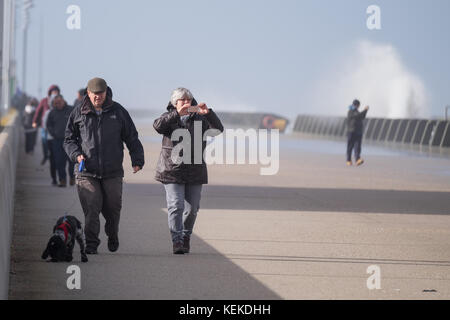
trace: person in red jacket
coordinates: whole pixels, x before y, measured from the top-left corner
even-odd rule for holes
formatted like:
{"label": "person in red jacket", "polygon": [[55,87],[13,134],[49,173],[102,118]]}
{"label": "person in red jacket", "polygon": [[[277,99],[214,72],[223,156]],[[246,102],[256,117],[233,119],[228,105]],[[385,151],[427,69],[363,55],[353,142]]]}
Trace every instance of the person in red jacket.
{"label": "person in red jacket", "polygon": [[46,112],[51,108],[49,103],[53,97],[57,96],[61,93],[60,88],[56,85],[52,85],[48,91],[48,95],[46,98],[42,99],[35,113],[33,120],[33,125],[32,123],[33,128],[41,127],[41,135],[42,145],[44,157],[40,165],[44,165],[49,158],[49,153],[46,136],[46,131],[42,123],[43,118]]}

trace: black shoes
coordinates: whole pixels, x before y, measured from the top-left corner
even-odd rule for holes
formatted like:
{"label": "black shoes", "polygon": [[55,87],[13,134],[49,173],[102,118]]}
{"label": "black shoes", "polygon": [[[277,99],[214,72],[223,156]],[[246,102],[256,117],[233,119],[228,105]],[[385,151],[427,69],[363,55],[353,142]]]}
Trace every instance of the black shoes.
{"label": "black shoes", "polygon": [[93,248],[86,248],[85,253],[88,255],[97,255],[98,253],[97,249]]}
{"label": "black shoes", "polygon": [[173,253],[177,255],[188,254],[190,251],[190,238],[184,236],[183,241],[173,243]]}
{"label": "black shoes", "polygon": [[183,242],[175,242],[173,245],[173,253],[177,255],[181,255],[185,253],[184,248]]}
{"label": "black shoes", "polygon": [[117,238],[108,238],[108,248],[110,252],[116,252],[118,250],[119,246],[119,242]]}
{"label": "black shoes", "polygon": [[[108,238],[108,242],[107,245],[110,252],[114,252],[118,251],[119,247],[119,241],[117,237],[115,238]],[[97,248],[87,247],[85,251],[87,255],[94,255],[98,254]]]}
{"label": "black shoes", "polygon": [[67,186],[67,181],[65,180],[60,180],[60,182],[58,186],[58,187],[62,188],[66,188]]}
{"label": "black shoes", "polygon": [[183,248],[185,254],[186,252],[186,254],[190,252],[190,238],[186,237],[184,237],[183,242]]}

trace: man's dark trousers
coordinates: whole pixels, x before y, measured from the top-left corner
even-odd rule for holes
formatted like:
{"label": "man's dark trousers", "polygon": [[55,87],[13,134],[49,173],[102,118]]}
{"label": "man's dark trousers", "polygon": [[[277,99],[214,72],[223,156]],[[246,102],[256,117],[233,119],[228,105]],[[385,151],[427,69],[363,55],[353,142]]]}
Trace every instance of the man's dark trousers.
{"label": "man's dark trousers", "polygon": [[122,197],[123,177],[100,179],[89,177],[77,177],[76,180],[79,197],[85,216],[85,235],[87,248],[96,250],[100,243],[99,235],[100,231],[100,222],[99,215],[101,212],[106,221],[105,228],[105,232],[109,239],[117,240],[119,230],[120,214],[122,207]]}
{"label": "man's dark trousers", "polygon": [[361,155],[362,141],[362,137],[363,137],[362,133],[354,132],[350,132],[348,133],[347,154],[347,161],[351,161],[352,159],[352,153],[354,149],[355,151],[355,157],[356,161],[360,159]]}

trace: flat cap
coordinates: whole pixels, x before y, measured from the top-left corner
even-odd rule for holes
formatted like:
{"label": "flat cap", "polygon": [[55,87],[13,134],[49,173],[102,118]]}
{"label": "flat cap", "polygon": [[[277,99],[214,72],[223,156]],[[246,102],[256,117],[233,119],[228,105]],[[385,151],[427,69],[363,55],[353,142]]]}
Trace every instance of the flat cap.
{"label": "flat cap", "polygon": [[107,84],[105,80],[100,78],[92,78],[88,83],[88,87],[87,87],[90,92],[97,93],[105,92],[107,89]]}

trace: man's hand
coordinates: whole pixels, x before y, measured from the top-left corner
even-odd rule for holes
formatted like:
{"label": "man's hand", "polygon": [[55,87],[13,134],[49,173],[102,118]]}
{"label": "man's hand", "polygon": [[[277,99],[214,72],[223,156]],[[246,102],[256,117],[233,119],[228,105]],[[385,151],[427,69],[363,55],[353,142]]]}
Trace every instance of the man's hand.
{"label": "man's hand", "polygon": [[77,162],[80,164],[84,159],[85,161],[85,157],[82,155],[81,155],[77,157]]}
{"label": "man's hand", "polygon": [[201,103],[197,106],[199,107],[199,111],[197,113],[200,115],[207,115],[210,111],[206,104],[205,103]]}
{"label": "man's hand", "polygon": [[37,123],[33,123],[32,126],[33,129],[36,129],[37,127]]}
{"label": "man's hand", "polygon": [[367,111],[370,109],[369,105],[368,107],[367,105],[364,110]]}
{"label": "man's hand", "polygon": [[134,166],[133,169],[133,173],[136,174],[138,172],[142,170],[143,169],[139,166]]}

